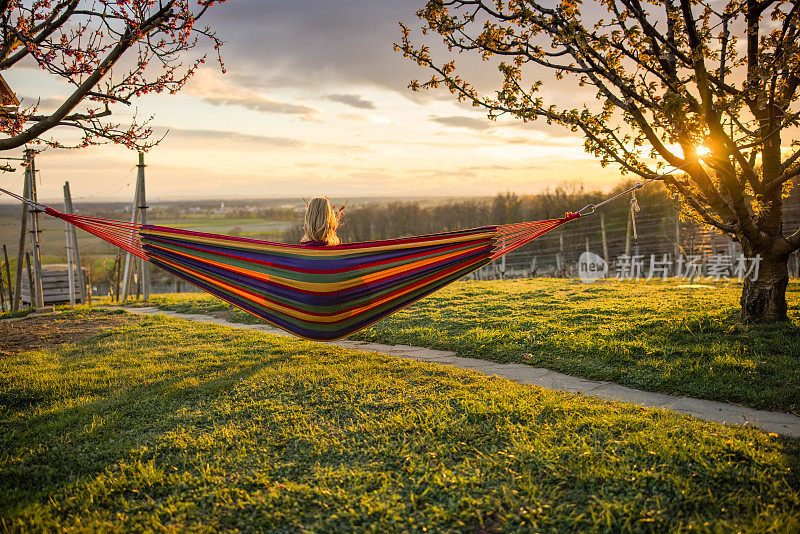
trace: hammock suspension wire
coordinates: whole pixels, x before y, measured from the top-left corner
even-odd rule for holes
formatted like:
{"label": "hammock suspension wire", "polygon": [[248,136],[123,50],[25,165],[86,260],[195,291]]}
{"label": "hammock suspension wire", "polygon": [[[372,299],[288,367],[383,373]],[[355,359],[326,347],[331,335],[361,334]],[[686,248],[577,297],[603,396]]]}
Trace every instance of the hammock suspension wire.
{"label": "hammock suspension wire", "polygon": [[332,340],[347,336],[403,308],[572,220],[591,213],[608,202],[652,182],[655,178],[639,184],[598,204],[592,204],[560,218],[482,227],[413,237],[321,247],[285,244],[151,225],[146,225],[66,213],[32,201],[0,188],[5,193],[49,215],[59,218],[159,267],[208,292],[295,335],[312,340]]}

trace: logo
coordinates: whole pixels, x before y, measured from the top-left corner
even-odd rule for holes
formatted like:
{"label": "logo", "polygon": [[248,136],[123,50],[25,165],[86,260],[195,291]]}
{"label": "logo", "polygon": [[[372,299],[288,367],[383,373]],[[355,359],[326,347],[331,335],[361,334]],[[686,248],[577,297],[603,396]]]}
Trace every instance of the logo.
{"label": "logo", "polygon": [[604,259],[596,254],[586,251],[581,254],[578,264],[578,274],[580,279],[585,283],[591,283],[607,276],[609,269],[608,265]]}

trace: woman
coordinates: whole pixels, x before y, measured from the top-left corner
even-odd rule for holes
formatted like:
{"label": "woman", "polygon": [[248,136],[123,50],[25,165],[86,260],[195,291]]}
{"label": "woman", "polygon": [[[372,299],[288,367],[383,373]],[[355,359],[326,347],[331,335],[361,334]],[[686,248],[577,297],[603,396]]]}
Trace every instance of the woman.
{"label": "woman", "polygon": [[324,246],[339,245],[342,241],[336,234],[336,230],[339,225],[339,218],[326,197],[315,197],[308,204],[305,216],[304,227],[304,235],[301,240],[301,244],[311,246]]}

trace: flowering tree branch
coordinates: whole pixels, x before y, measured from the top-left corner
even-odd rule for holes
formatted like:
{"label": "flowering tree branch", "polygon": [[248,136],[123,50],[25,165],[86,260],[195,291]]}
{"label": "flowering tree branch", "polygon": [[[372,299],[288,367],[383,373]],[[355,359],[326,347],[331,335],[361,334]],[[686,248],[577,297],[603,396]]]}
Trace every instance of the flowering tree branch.
{"label": "flowering tree branch", "polygon": [[210,28],[197,26],[198,20],[213,6],[225,0],[35,0],[30,6],[18,0],[1,0],[0,5],[0,73],[26,62],[65,82],[72,89],[57,108],[49,114],[39,113],[39,102],[32,106],[0,110],[0,130],[7,136],[0,139],[0,150],[10,150],[32,142],[58,147],[65,146],[56,139],[44,137],[45,133],[61,125],[81,129],[84,137],[73,147],[81,147],[108,142],[120,143],[138,150],[146,150],[156,144],[147,121],[139,122],[135,117],[125,126],[108,120],[117,104],[130,106],[135,99],[148,93],[178,92],[206,58],[205,54],[186,59],[201,38],[210,43],[224,71],[219,51],[222,43]]}

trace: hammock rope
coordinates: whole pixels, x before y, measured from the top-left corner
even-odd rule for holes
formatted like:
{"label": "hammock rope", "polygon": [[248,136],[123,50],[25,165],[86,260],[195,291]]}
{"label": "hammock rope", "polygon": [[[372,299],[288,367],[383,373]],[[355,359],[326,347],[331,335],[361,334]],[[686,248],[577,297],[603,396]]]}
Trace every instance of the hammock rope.
{"label": "hammock rope", "polygon": [[319,247],[278,243],[153,225],[144,225],[62,212],[0,189],[37,210],[61,219],[153,264],[214,295],[293,334],[312,340],[332,340],[347,336],[399,310],[578,217],[581,213],[568,213],[562,218],[490,226],[412,237]]}

